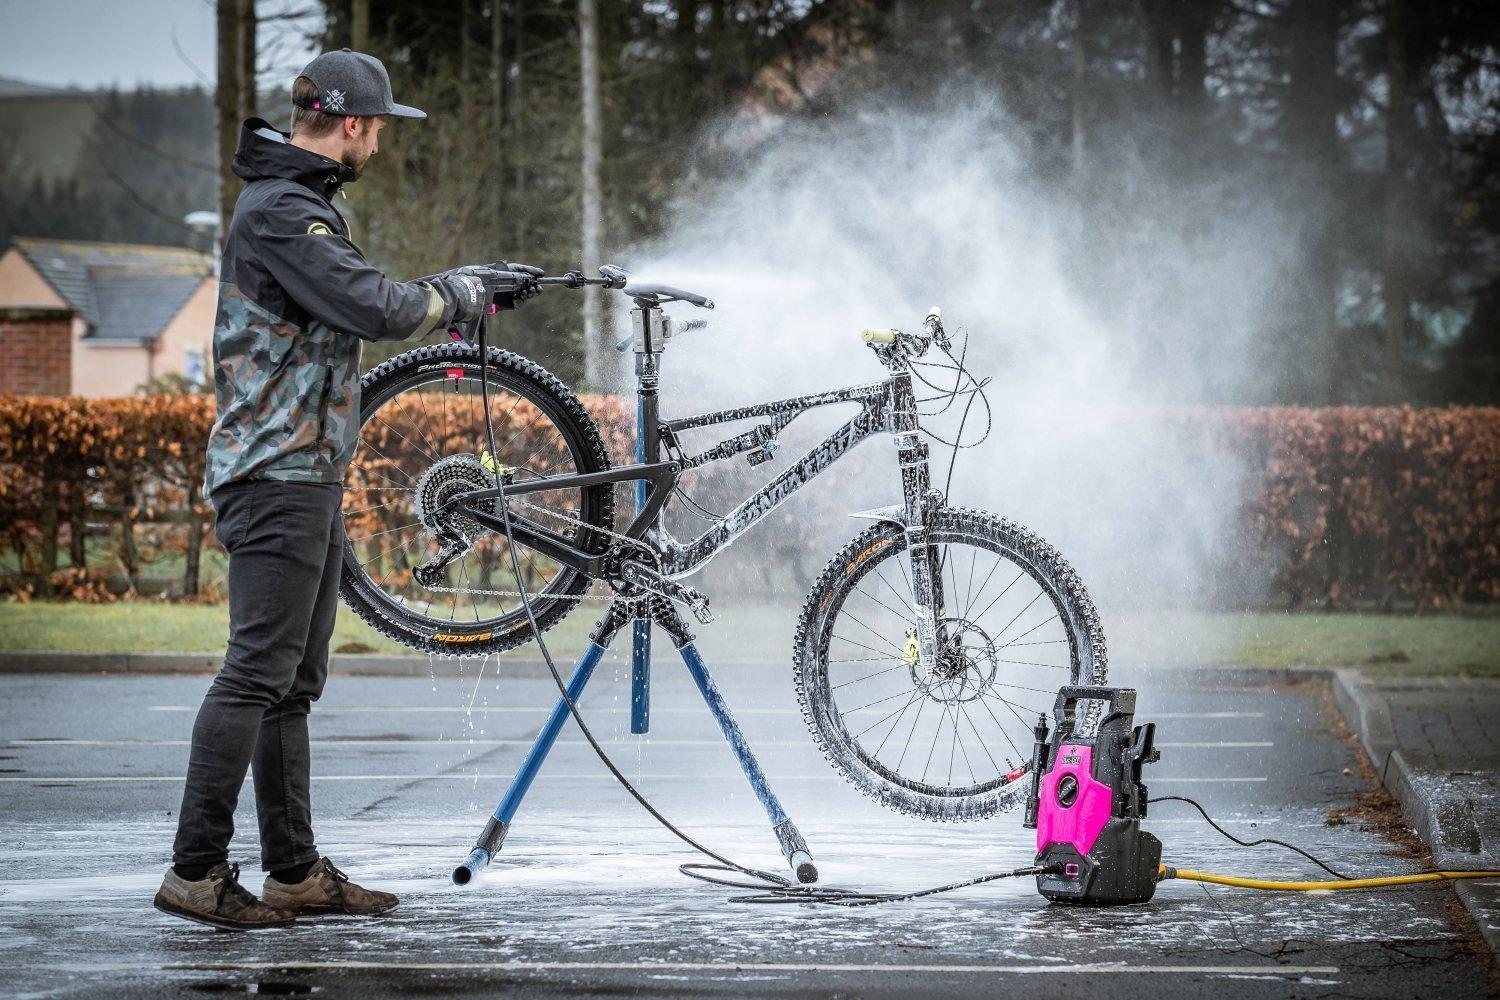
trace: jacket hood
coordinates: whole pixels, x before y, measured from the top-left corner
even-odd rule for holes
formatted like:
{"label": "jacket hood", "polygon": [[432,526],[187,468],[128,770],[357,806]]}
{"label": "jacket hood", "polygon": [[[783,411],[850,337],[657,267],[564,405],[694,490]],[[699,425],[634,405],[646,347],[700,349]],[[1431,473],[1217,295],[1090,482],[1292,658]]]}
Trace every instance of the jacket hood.
{"label": "jacket hood", "polygon": [[330,199],[343,184],[355,181],[358,175],[347,165],[291,144],[289,136],[276,129],[263,119],[253,117],[242,124],[238,146],[232,165],[235,174],[246,181],[268,178],[288,179],[302,184]]}

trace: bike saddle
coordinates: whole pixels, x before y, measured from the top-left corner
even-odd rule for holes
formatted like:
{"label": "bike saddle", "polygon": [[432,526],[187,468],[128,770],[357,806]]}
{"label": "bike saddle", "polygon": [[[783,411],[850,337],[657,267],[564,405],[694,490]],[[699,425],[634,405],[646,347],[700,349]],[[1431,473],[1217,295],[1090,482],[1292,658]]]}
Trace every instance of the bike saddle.
{"label": "bike saddle", "polygon": [[714,309],[714,304],[712,300],[702,295],[670,286],[659,284],[629,284],[623,289],[624,293],[638,299],[644,298],[651,300],[653,304],[657,304],[663,299],[684,301],[701,308]]}

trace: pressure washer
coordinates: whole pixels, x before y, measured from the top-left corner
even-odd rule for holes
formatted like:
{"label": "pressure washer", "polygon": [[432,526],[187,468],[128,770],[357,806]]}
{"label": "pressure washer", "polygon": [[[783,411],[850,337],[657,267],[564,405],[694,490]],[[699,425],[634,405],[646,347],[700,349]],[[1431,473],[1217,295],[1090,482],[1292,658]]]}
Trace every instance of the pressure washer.
{"label": "pressure washer", "polygon": [[[1136,692],[1126,688],[1070,686],[1060,689],[1054,709],[1055,728],[1049,741],[1045,716],[1038,719],[1024,826],[1038,831],[1036,865],[1046,870],[1036,876],[1039,894],[1055,902],[1094,905],[1140,904],[1153,898],[1163,850],[1160,840],[1140,827],[1149,802],[1142,767],[1160,758],[1154,746],[1155,723],[1133,726]],[[1080,715],[1080,705],[1098,703],[1093,715]],[[1096,717],[1097,725],[1079,725]]]}

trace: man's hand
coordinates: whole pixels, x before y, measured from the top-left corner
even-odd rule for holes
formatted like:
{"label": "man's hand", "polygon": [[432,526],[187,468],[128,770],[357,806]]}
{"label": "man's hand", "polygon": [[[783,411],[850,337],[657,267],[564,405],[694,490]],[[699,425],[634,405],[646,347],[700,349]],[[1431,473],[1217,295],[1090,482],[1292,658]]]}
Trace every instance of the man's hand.
{"label": "man's hand", "polygon": [[495,297],[502,292],[514,290],[518,275],[486,265],[467,265],[438,274],[431,279],[434,286],[452,309],[450,321],[456,323],[469,323],[484,315]]}
{"label": "man's hand", "polygon": [[497,296],[495,301],[498,309],[518,309],[526,301],[541,293],[541,286],[534,280],[546,274],[543,269],[529,265],[499,261],[489,266],[499,271],[515,275],[520,279],[514,288]]}

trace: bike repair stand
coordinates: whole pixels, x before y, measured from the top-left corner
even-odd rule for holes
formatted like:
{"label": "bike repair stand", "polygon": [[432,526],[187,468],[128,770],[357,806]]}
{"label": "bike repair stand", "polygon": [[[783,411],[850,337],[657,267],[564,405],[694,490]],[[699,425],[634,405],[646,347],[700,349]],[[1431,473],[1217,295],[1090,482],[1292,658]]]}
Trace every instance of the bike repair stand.
{"label": "bike repair stand", "polygon": [[[467,859],[453,871],[454,883],[466,884],[498,854],[515,814],[570,715],[568,699],[577,704],[594,671],[618,632],[628,623],[632,626],[632,676],[631,733],[639,735],[649,731],[649,691],[651,628],[654,623],[670,636],[688,671],[766,813],[783,854],[799,883],[816,883],[818,874],[806,843],[776,797],[695,644],[694,637],[676,607],[665,597],[648,594],[616,597],[591,633],[589,644],[566,683],[567,700],[560,697]],[[637,429],[637,460],[643,464],[658,462],[660,450],[657,394],[659,357],[670,335],[670,323],[653,297],[638,295],[632,317],[637,331],[619,347],[622,351],[634,341],[638,386]],[[648,486],[645,480],[637,480],[636,509],[644,508]]]}

